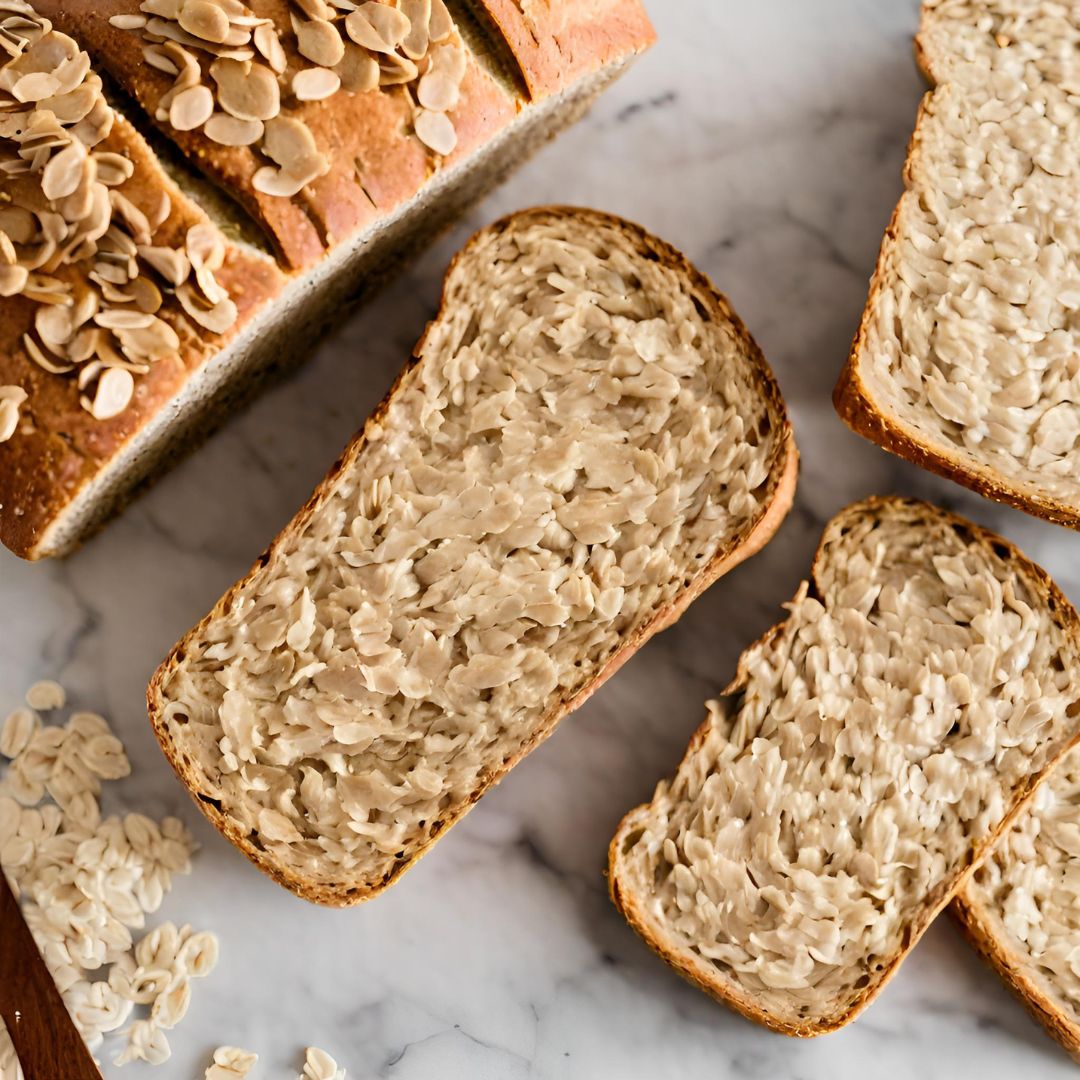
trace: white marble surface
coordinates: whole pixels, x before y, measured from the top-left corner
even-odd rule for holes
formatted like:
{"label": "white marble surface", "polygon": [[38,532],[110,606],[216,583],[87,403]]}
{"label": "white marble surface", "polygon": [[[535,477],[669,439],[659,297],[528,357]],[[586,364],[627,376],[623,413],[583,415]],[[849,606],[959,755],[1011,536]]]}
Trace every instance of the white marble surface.
{"label": "white marble surface", "polygon": [[[109,1076],[198,1077],[212,1047],[227,1041],[259,1051],[263,1078],[295,1076],[298,1051],[308,1041],[330,1049],[353,1077],[400,1080],[817,1078],[1070,1076],[1073,1068],[968,950],[946,918],[933,928],[868,1014],[839,1034],[802,1044],[757,1029],[681,982],[627,928],[606,898],[603,871],[607,842],[620,816],[674,766],[710,695],[726,684],[739,651],[770,624],[805,572],[823,520],[848,501],[876,491],[927,495],[1002,530],[1050,569],[1074,599],[1080,600],[1079,537],[993,506],[899,462],[844,431],[828,399],[859,316],[880,236],[899,188],[899,170],[922,87],[910,57],[917,0],[653,0],[661,40],[580,126],[547,149],[334,340],[322,342],[311,365],[238,418],[65,564],[31,566],[0,554],[0,710],[14,704],[32,676],[58,675],[82,704],[109,712],[132,753],[137,772],[119,788],[131,808],[184,815],[203,843],[192,878],[182,879],[160,915],[217,930],[222,939],[222,966],[196,989],[190,1015],[173,1036],[174,1058],[160,1070],[109,1069]],[[714,587],[674,629],[657,638],[390,892],[360,909],[337,912],[308,907],[265,879],[202,822],[156,748],[145,720],[142,689],[155,664],[286,521],[384,390],[434,307],[441,270],[471,229],[510,209],[546,201],[592,204],[630,216],[684,249],[727,292],[771,359],[792,412],[804,460],[797,507],[770,548]]]}

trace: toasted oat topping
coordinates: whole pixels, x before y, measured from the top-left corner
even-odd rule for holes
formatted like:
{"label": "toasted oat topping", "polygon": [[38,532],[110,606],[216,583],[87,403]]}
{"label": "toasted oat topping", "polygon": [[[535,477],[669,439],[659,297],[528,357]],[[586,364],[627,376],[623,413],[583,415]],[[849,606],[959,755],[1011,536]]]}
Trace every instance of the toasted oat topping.
{"label": "toasted oat topping", "polygon": [[116,15],[110,22],[119,28],[138,31],[146,41],[144,56],[152,66],[174,77],[174,84],[158,101],[156,117],[179,131],[201,130],[212,140],[226,146],[251,146],[272,163],[257,169],[251,182],[257,192],[290,198],[330,170],[329,160],[293,107],[302,102],[326,100],[339,92],[364,93],[380,87],[403,86],[412,107],[414,134],[430,150],[441,157],[452,153],[458,140],[448,113],[455,107],[466,68],[465,47],[442,0],[291,0],[289,39],[291,59],[274,20],[258,17],[239,0],[142,0],[139,15]]}
{"label": "toasted oat topping", "polygon": [[[122,414],[135,392],[135,376],[146,374],[154,363],[177,356],[181,344],[175,326],[161,315],[166,295],[179,286],[193,294],[182,307],[198,325],[221,333],[235,322],[236,306],[212,276],[224,257],[224,241],[210,224],[193,227],[186,243],[206,246],[208,233],[214,234],[216,264],[187,280],[193,265],[186,252],[155,242],[157,232],[172,210],[166,192],[132,201],[127,188],[136,168],[126,156],[107,148],[116,115],[103,97],[101,79],[90,70],[89,56],[21,0],[0,1],[0,297],[22,296],[36,302],[33,328],[23,336],[23,346],[32,361],[49,373],[76,378],[83,407],[101,421]],[[0,387],[0,442],[10,437],[18,428],[18,410],[27,395],[18,387]],[[201,108],[197,98],[189,98],[177,108],[184,117]]]}

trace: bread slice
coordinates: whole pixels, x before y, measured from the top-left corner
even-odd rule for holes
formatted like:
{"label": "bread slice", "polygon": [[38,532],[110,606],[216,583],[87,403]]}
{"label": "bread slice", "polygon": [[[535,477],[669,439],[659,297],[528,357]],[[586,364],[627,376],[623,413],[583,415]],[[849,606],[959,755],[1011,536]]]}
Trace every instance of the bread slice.
{"label": "bread slice", "polygon": [[[299,51],[298,27],[305,25],[294,3],[259,4],[259,18],[247,11],[233,29],[239,37],[265,31],[278,35],[288,66],[279,78],[280,122],[305,124],[328,171],[290,197],[255,191],[252,176],[271,160],[258,148],[216,144],[203,129],[177,130],[167,116],[153,132],[142,109],[154,116],[175,82],[160,66],[183,65],[186,79],[202,72],[195,99],[216,87],[209,42],[194,43],[168,14],[176,5],[158,4],[141,13],[139,0],[105,0],[92,4],[36,0],[38,13],[20,0],[3,0],[0,21],[6,35],[49,36],[41,63],[57,64],[64,53],[54,48],[64,33],[86,52],[75,71],[99,93],[106,79],[114,130],[97,150],[118,151],[137,167],[120,192],[144,209],[168,193],[177,225],[211,216],[232,242],[219,281],[238,310],[236,325],[219,334],[189,323],[164,279],[164,318],[176,324],[180,348],[139,375],[129,407],[111,418],[93,420],[81,404],[80,371],[48,372],[36,362],[23,339],[46,304],[35,296],[11,294],[10,271],[0,265],[0,392],[0,543],[30,559],[68,554],[170,462],[235,412],[265,381],[310,355],[310,346],[359,299],[375,291],[400,266],[529,155],[584,112],[597,94],[652,42],[654,35],[639,0],[597,0],[570,13],[524,8],[506,24],[533,43],[519,52],[486,14],[486,0],[451,0],[453,31],[446,48],[462,63],[460,88],[442,91],[456,142],[450,153],[435,153],[416,133],[421,76],[404,85],[387,69],[386,84],[360,94],[343,88],[322,101],[300,102],[289,90],[300,69],[325,79]],[[8,177],[19,133],[56,121],[49,104],[59,108],[74,131],[70,99],[35,101],[34,125],[12,126],[27,106],[0,89],[6,122],[0,135],[0,151]],[[57,273],[92,291],[96,251],[92,243],[74,248],[80,265],[62,265]],[[321,36],[346,33],[347,8],[308,3],[304,12],[331,14]],[[48,200],[39,182],[32,204],[54,216],[72,202],[64,195]],[[28,60],[17,51],[0,53],[6,80]],[[405,0],[396,17],[431,15],[436,7]],[[39,246],[18,244],[19,263],[37,269]],[[151,26],[175,39],[152,47],[143,39]],[[17,428],[7,441],[12,397],[19,402]],[[559,72],[548,62],[559,47],[569,51]],[[19,185],[44,174],[41,156]],[[113,86],[126,92],[121,117]],[[7,212],[0,212],[0,230],[13,227]],[[245,5],[225,5],[235,16]]]}
{"label": "bread slice", "polygon": [[791,506],[798,461],[783,402],[761,353],[724,299],[680,254],[634,225],[595,211],[545,207],[514,215],[476,234],[447,272],[441,309],[392,391],[302,509],[252,569],[174,649],[149,684],[149,713],[164,751],[213,824],[277,881],[309,900],[336,906],[362,901],[386,887],[654,633],[675,620],[699,592],[767,542]]}
{"label": "bread slice", "polygon": [[886,234],[861,325],[833,398],[838,411],[850,428],[895,453],[990,497],[1063,524],[1080,528],[1080,398],[1076,390],[1076,357],[1080,349],[1080,121],[1075,90],[1080,83],[1080,7],[1044,0],[926,0],[917,48],[922,66],[937,87],[923,102],[905,171],[906,187]]}
{"label": "bread slice", "polygon": [[1080,1063],[1080,750],[1073,750],[1038,791],[1034,798],[954,900],[952,909],[975,947],[993,966],[1055,1039]]}
{"label": "bread slice", "polygon": [[697,731],[673,780],[660,782],[652,801],[625,816],[610,846],[610,890],[617,907],[651,947],[690,981],[753,1020],[788,1035],[811,1036],[841,1028],[869,1004],[1050,768],[1080,735],[1076,719],[1080,694],[1080,618],[1048,576],[1003,539],[921,502],[874,498],[847,508],[827,525],[812,573],[788,607],[788,617],[742,655],[734,681]]}

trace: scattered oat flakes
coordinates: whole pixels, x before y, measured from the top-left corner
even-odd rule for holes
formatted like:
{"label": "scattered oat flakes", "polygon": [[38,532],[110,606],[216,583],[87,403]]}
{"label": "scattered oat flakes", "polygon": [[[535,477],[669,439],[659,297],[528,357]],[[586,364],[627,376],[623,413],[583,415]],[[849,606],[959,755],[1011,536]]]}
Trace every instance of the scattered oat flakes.
{"label": "scattered oat flakes", "polygon": [[26,702],[29,707],[40,712],[62,709],[66,702],[66,695],[62,686],[53,680],[41,680],[32,685],[26,694]]}
{"label": "scattered oat flakes", "polygon": [[204,1076],[204,1080],[244,1080],[258,1060],[258,1055],[253,1052],[230,1046],[223,1046],[214,1051],[213,1062],[207,1069]]}

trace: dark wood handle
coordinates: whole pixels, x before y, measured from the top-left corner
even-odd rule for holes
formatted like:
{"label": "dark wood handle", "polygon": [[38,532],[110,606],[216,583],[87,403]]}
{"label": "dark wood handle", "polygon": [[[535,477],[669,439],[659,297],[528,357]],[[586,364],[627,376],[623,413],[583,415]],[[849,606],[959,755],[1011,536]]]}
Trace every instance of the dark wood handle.
{"label": "dark wood handle", "polygon": [[27,1080],[101,1080],[101,1075],[71,1019],[2,872],[0,872],[0,1013],[11,1037]]}

